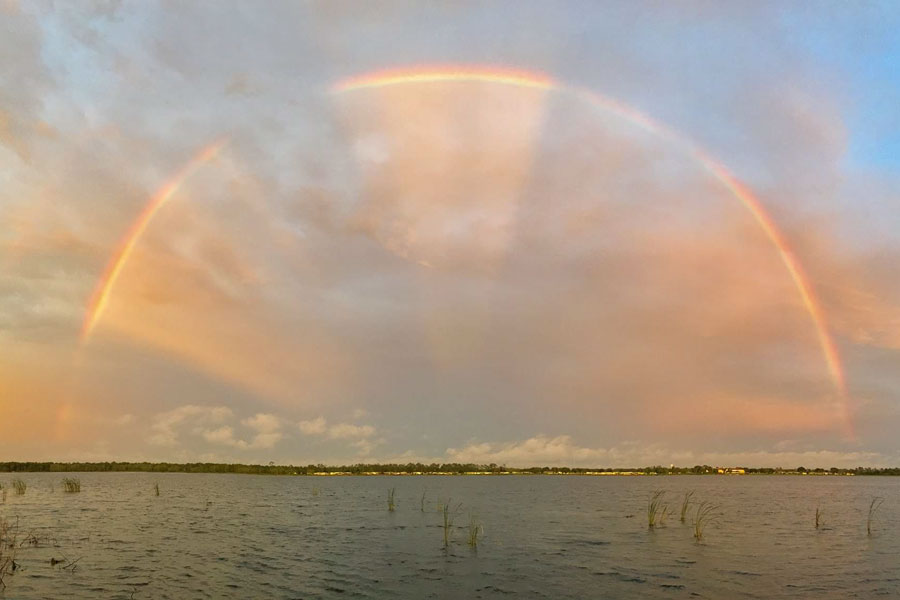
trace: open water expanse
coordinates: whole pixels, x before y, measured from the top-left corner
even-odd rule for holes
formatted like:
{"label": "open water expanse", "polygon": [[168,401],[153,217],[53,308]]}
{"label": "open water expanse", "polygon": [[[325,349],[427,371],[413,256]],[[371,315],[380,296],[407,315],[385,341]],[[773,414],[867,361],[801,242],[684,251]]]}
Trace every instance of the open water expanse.
{"label": "open water expanse", "polygon": [[[597,477],[549,476],[286,477],[206,474],[81,473],[82,492],[68,495],[61,490],[62,474],[24,474],[27,493],[19,497],[9,490],[0,515],[18,520],[20,543],[28,537],[39,544],[20,548],[17,560],[21,566],[0,598],[116,598],[141,600],[163,598],[501,598],[900,598],[900,479],[883,477],[740,476]],[[679,523],[680,497],[687,490],[695,490],[695,498],[719,504],[719,521],[708,526],[702,543],[695,542],[690,525]],[[647,530],[647,498],[656,489],[666,490],[673,512],[662,529]],[[450,548],[445,550],[439,501],[448,499],[459,508]],[[476,550],[466,544],[470,514],[485,528]],[[885,497],[868,536],[865,523],[871,498]],[[387,489],[396,487],[396,511],[387,511]],[[824,527],[815,530],[814,517],[817,504],[824,513]],[[7,488],[13,476],[2,474],[0,480]],[[74,570],[61,568],[77,559]],[[51,558],[69,561],[51,566]]]}

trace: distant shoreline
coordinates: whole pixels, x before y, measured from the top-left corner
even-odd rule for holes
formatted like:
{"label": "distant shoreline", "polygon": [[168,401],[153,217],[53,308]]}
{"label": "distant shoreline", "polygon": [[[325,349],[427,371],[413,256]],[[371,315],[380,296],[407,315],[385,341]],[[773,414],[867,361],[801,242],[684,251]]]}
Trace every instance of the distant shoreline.
{"label": "distant shoreline", "polygon": [[450,463],[442,464],[364,464],[337,466],[313,465],[266,465],[211,463],[85,462],[10,462],[0,462],[0,473],[13,473],[130,472],[169,473],[210,473],[297,476],[507,476],[515,475],[640,476],[712,475],[735,476],[761,475],[798,476],[900,476],[900,467],[885,468],[859,467],[851,469],[798,467],[791,469],[778,468],[726,467],[703,465],[687,467],[596,468],[544,467],[514,468],[505,466]]}

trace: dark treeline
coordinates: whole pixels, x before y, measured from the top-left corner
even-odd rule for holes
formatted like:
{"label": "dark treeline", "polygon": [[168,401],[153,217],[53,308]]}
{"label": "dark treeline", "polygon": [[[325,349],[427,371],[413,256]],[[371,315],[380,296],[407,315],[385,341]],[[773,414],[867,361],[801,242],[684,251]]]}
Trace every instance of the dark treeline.
{"label": "dark treeline", "polygon": [[0,472],[160,472],[183,473],[220,473],[286,475],[309,475],[319,473],[366,474],[431,473],[461,474],[470,473],[496,473],[540,474],[555,473],[570,474],[627,472],[662,475],[704,475],[740,471],[749,474],[786,474],[900,476],[900,468],[880,468],[858,467],[852,469],[830,468],[807,469],[801,466],[794,468],[755,468],[745,467],[724,469],[707,465],[697,465],[693,467],[670,467],[656,466],[636,468],[599,468],[541,467],[517,468],[493,464],[450,463],[362,464],[343,466],[328,466],[321,464],[300,466],[271,464],[265,465],[202,463],[100,462],[0,462]]}

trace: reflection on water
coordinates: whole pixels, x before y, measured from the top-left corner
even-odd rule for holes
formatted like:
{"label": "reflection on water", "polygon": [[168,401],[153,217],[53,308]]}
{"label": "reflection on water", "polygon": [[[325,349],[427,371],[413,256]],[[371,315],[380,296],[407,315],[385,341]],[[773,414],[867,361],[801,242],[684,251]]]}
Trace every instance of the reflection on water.
{"label": "reflection on water", "polygon": [[[788,598],[805,597],[862,598],[900,595],[900,499],[900,479],[851,477],[585,477],[541,476],[475,477],[282,477],[198,474],[94,473],[81,474],[82,492],[68,495],[61,491],[62,474],[24,474],[28,487],[25,496],[9,495],[0,515],[20,521],[20,541],[31,535],[41,543],[19,550],[20,571],[11,579],[4,598],[312,598],[316,597],[423,598],[487,598],[508,595],[533,598]],[[722,516],[706,530],[704,544],[694,543],[691,527],[678,521],[681,494],[696,489],[695,499],[717,502]],[[663,528],[647,531],[646,500],[655,489],[666,489],[672,512]],[[439,501],[461,502],[450,548],[445,551]],[[471,513],[485,526],[476,551],[465,543]],[[872,537],[865,534],[869,501],[877,495],[887,499],[876,515]],[[79,560],[74,570],[51,564],[51,559]],[[396,487],[396,511],[388,512],[387,490]],[[824,527],[814,529],[816,506],[822,509]]]}

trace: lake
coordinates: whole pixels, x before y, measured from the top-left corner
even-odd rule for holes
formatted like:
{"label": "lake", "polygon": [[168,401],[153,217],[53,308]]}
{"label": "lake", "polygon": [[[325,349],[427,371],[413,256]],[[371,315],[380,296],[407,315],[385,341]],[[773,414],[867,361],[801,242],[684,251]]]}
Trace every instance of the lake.
{"label": "lake", "polygon": [[[117,598],[138,600],[168,598],[500,598],[864,598],[900,596],[900,479],[885,477],[743,476],[582,477],[576,476],[457,476],[285,477],[206,474],[97,473],[67,474],[81,479],[81,493],[63,493],[61,483],[64,473],[24,473],[28,491],[20,497],[9,490],[13,475],[0,475],[8,494],[0,515],[19,522],[19,542],[31,541],[18,552],[19,569],[0,598]],[[688,491],[719,506],[717,521],[707,526],[702,543],[695,541],[690,523],[679,523],[681,496]],[[663,527],[647,530],[647,501],[656,489],[664,490],[672,512]],[[443,546],[443,518],[437,503],[448,498],[457,510],[449,549]],[[872,536],[865,533],[869,503],[874,496],[886,498],[874,519]],[[471,517],[484,526],[475,550],[466,543]],[[388,512],[387,494],[396,487],[396,511]],[[814,529],[815,507],[821,507],[825,525]]]}

